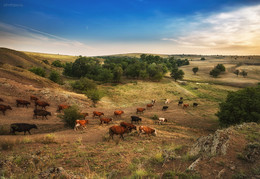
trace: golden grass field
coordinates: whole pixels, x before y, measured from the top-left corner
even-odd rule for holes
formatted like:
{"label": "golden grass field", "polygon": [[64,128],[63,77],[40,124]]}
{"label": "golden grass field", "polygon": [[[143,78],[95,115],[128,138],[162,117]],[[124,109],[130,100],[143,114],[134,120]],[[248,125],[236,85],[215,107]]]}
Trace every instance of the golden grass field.
{"label": "golden grass field", "polygon": [[[182,58],[192,59],[190,65],[181,67],[186,74],[182,82],[176,82],[167,76],[160,82],[156,82],[137,80],[127,80],[122,84],[115,85],[105,84],[98,86],[106,94],[94,108],[91,101],[85,95],[74,93],[67,85],[60,86],[44,78],[36,76],[32,73],[13,65],[16,61],[9,56],[10,64],[6,62],[0,66],[0,98],[4,99],[4,104],[10,105],[13,109],[7,111],[5,116],[0,113],[0,176],[7,178],[41,178],[41,174],[53,167],[63,167],[67,173],[59,174],[53,173],[44,178],[141,178],[162,178],[163,174],[170,171],[174,173],[177,178],[215,178],[221,170],[225,168],[227,179],[236,176],[242,176],[243,173],[249,175],[259,172],[259,161],[255,164],[246,163],[236,157],[246,144],[248,135],[254,138],[260,137],[259,126],[240,133],[235,133],[233,152],[232,156],[209,156],[213,159],[205,160],[197,171],[186,171],[187,167],[199,157],[188,155],[188,150],[199,137],[212,134],[219,128],[216,114],[220,102],[224,101],[229,91],[236,91],[243,87],[255,85],[260,82],[260,70],[258,65],[245,65],[249,57],[239,57],[235,60],[230,57],[214,56],[206,57],[206,61],[200,61],[201,56],[178,56]],[[124,141],[115,136],[113,140],[109,140],[108,129],[113,125],[118,125],[123,121],[130,122],[130,116],[136,115],[136,107],[145,107],[153,99],[157,100],[153,109],[147,109],[140,117],[144,120],[136,126],[145,125],[157,130],[158,135],[149,137],[144,135],[139,136],[136,131],[125,135]],[[64,126],[56,111],[58,104],[78,105],[81,112],[87,112],[91,115],[87,117],[89,123],[86,130],[75,131]],[[34,106],[33,104],[27,108],[16,107],[15,99],[22,99],[29,100],[29,95],[35,95],[51,104],[47,109],[53,114],[46,120],[32,118]],[[18,133],[14,136],[9,134],[9,125],[16,122],[35,123],[39,128],[31,130],[32,135]],[[63,62],[74,61],[76,57],[71,56],[44,54],[25,52],[25,54],[38,62],[45,58],[50,61],[59,59]],[[105,117],[114,117],[113,122],[107,125],[99,125],[99,119],[91,117],[92,111],[101,111],[105,113]],[[219,63],[223,63],[228,71],[216,78],[209,77],[209,71]],[[158,125],[151,119],[154,115],[167,118],[168,122],[162,125]],[[232,73],[235,68],[248,71],[248,75],[245,79]],[[176,104],[181,96],[185,102],[191,105],[185,110]],[[125,110],[121,118],[115,118],[113,114],[114,110]],[[162,111],[165,98],[170,99],[169,110]],[[200,67],[198,72],[195,76],[191,69],[196,66]],[[198,107],[192,108],[193,101],[199,103]],[[258,57],[253,57],[254,64],[259,63]],[[235,169],[230,169],[232,162],[237,164]],[[241,148],[236,150],[237,142]],[[166,160],[165,154],[171,155]],[[241,61],[245,63],[240,65]]]}

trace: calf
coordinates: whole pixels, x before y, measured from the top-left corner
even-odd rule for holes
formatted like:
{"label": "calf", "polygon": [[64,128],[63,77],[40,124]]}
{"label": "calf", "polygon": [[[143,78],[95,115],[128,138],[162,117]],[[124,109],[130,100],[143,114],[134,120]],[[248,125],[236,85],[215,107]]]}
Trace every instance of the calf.
{"label": "calf", "polygon": [[168,121],[166,118],[159,118],[158,120],[158,124],[161,124]]}
{"label": "calf", "polygon": [[17,99],[16,102],[17,107],[19,107],[19,105],[22,105],[24,107],[25,105],[28,109],[28,105],[32,104],[31,103],[25,100]]}
{"label": "calf", "polygon": [[89,114],[87,113],[80,113],[80,114],[84,120],[88,115],[89,117]]}
{"label": "calf", "polygon": [[179,106],[183,104],[183,101],[179,101],[178,103],[178,107]]}
{"label": "calf", "polygon": [[114,111],[114,112],[115,117],[119,117],[117,116],[121,117],[122,114],[124,114],[124,111],[118,110],[120,111]]}
{"label": "calf", "polygon": [[71,106],[67,105],[62,104],[58,105],[57,112],[61,112],[61,110],[67,109]]}
{"label": "calf", "polygon": [[86,124],[88,124],[88,120],[77,120],[75,121],[75,125],[74,129],[75,131],[79,129],[81,127],[84,129],[86,129]]}
{"label": "calf", "polygon": [[50,104],[44,101],[40,101],[38,100],[36,101],[35,102],[35,108],[37,108],[37,106],[41,106],[42,108],[43,110],[43,108],[46,109],[46,106],[50,106]]}
{"label": "calf", "polygon": [[10,133],[15,134],[16,130],[18,132],[24,132],[24,136],[25,135],[27,131],[28,131],[28,132],[31,136],[30,130],[34,128],[37,129],[38,129],[36,125],[35,124],[19,123],[14,123],[10,125]]}
{"label": "calf", "polygon": [[135,116],[131,116],[131,123],[133,123],[134,122],[139,124],[139,120],[141,123],[142,119],[139,117]]}
{"label": "calf", "polygon": [[109,122],[113,120],[113,118],[100,118],[100,125],[102,125],[104,123],[108,124]]}
{"label": "calf", "polygon": [[1,104],[0,105],[0,112],[1,110],[4,116],[5,114],[5,112],[7,109],[12,110],[12,109],[8,104],[8,106]]}
{"label": "calf", "polygon": [[152,99],[151,102],[153,105],[155,104],[156,100],[154,99]]}
{"label": "calf", "polygon": [[170,100],[169,99],[165,99],[165,102],[163,103],[168,104],[170,103]]}
{"label": "calf", "polygon": [[147,104],[146,108],[148,109],[153,108],[154,104]]}
{"label": "calf", "polygon": [[188,107],[190,105],[188,104],[183,104],[183,109]]}
{"label": "calf", "polygon": [[99,118],[103,115],[105,114],[103,112],[93,111],[93,118],[96,116],[100,117]]}
{"label": "calf", "polygon": [[166,111],[168,108],[168,106],[163,106],[162,111]]}
{"label": "calf", "polygon": [[140,126],[139,129],[139,136],[142,132],[142,134],[148,134],[149,137],[151,134],[156,136],[157,134],[156,130],[146,126]]}
{"label": "calf", "polygon": [[145,108],[137,108],[136,110],[136,114],[141,113],[143,113],[145,110]]}
{"label": "calf", "polygon": [[193,103],[193,107],[197,107],[198,105],[198,103]]}
{"label": "calf", "polygon": [[42,120],[43,120],[45,116],[46,120],[48,115],[51,116],[51,112],[45,111],[46,110],[35,109],[34,112],[33,118],[36,118],[37,120],[37,116],[42,116]]}
{"label": "calf", "polygon": [[130,133],[132,130],[137,130],[135,125],[131,124],[132,123],[121,122],[120,125],[121,126],[129,129]]}
{"label": "calf", "polygon": [[31,100],[36,101],[39,99],[37,97],[32,95],[31,97],[30,95],[30,100],[33,101]]}
{"label": "calf", "polygon": [[111,137],[113,140],[113,135],[120,135],[120,137],[124,140],[123,134],[126,133],[130,132],[128,131],[130,130],[126,127],[120,126],[113,126],[109,128],[109,132],[110,136],[109,141]]}

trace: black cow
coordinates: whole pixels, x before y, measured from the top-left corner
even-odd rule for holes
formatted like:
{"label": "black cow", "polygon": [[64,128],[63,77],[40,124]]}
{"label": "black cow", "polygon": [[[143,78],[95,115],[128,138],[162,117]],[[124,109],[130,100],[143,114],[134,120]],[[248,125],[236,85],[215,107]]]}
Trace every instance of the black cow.
{"label": "black cow", "polygon": [[141,123],[142,119],[140,117],[136,116],[131,116],[131,123],[133,123],[134,122],[139,124],[139,120]]}
{"label": "black cow", "polygon": [[168,108],[168,106],[163,106],[162,111],[166,111]]}
{"label": "black cow", "polygon": [[46,110],[35,109],[34,112],[33,118],[36,118],[37,120],[37,116],[42,116],[42,120],[45,116],[46,120],[48,115],[51,116],[51,112],[45,111]]}
{"label": "black cow", "polygon": [[179,101],[178,103],[178,107],[179,106],[183,104],[183,101]]}
{"label": "black cow", "polygon": [[18,132],[24,132],[24,136],[26,132],[27,130],[28,132],[31,136],[30,130],[34,128],[37,129],[38,129],[36,125],[35,124],[19,123],[14,123],[10,125],[10,133],[15,134],[16,130]]}
{"label": "black cow", "polygon": [[193,103],[193,107],[197,107],[198,105],[198,103]]}

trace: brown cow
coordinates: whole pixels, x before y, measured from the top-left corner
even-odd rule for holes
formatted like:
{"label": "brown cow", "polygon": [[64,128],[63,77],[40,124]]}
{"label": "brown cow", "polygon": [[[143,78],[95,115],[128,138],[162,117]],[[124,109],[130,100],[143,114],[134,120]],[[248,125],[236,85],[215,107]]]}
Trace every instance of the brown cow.
{"label": "brown cow", "polygon": [[121,126],[122,126],[129,129],[130,133],[132,130],[137,130],[135,125],[134,125],[130,123],[125,122],[121,122],[120,125]]}
{"label": "brown cow", "polygon": [[116,135],[120,135],[120,137],[124,140],[123,134],[126,133],[130,132],[129,131],[129,129],[122,126],[113,126],[109,128],[109,132],[110,136],[109,141],[111,137],[113,140],[113,135],[116,134]]}
{"label": "brown cow", "polygon": [[37,101],[39,99],[37,97],[32,95],[31,97],[30,95],[30,100],[33,101],[31,100]]}
{"label": "brown cow", "polygon": [[153,108],[154,104],[147,104],[146,108],[148,109]]}
{"label": "brown cow", "polygon": [[75,131],[79,129],[81,127],[84,129],[86,129],[86,124],[88,124],[88,120],[77,120],[75,121],[75,125],[74,129]]}
{"label": "brown cow", "polygon": [[104,123],[108,124],[109,122],[113,120],[113,118],[100,118],[100,125],[102,125]]}
{"label": "brown cow", "polygon": [[157,134],[156,130],[146,126],[140,126],[139,129],[139,136],[142,132],[142,134],[148,134],[149,137],[150,135],[151,134],[156,136]]}
{"label": "brown cow", "polygon": [[35,102],[35,108],[37,108],[37,106],[41,106],[42,108],[43,110],[43,108],[46,109],[46,106],[50,106],[50,104],[44,101],[40,101],[38,100],[36,101]]}
{"label": "brown cow", "polygon": [[33,118],[36,118],[37,120],[37,116],[42,116],[42,121],[44,118],[44,116],[47,120],[48,118],[47,117],[48,115],[51,116],[51,112],[46,111],[41,109],[34,109],[33,113],[34,112]]}
{"label": "brown cow", "polygon": [[188,104],[183,104],[183,109],[188,107],[190,105]]}
{"label": "brown cow", "polygon": [[12,110],[12,109],[8,104],[8,106],[1,104],[0,105],[0,112],[1,110],[4,116],[5,114],[5,112],[7,109]]}
{"label": "brown cow", "polygon": [[143,113],[145,110],[145,108],[137,108],[136,110],[136,114],[141,113]]}
{"label": "brown cow", "polygon": [[17,99],[16,102],[17,107],[19,107],[19,105],[22,105],[24,107],[25,105],[28,109],[28,105],[30,105],[30,102],[29,102],[25,100]]}
{"label": "brown cow", "polygon": [[58,105],[57,112],[61,112],[61,110],[67,109],[71,106],[67,105],[62,104]]}
{"label": "brown cow", "polygon": [[82,115],[82,118],[86,119],[85,118],[88,116],[90,115],[87,113],[80,113],[81,117]]}
{"label": "brown cow", "polygon": [[118,110],[120,111],[114,111],[114,112],[115,117],[119,117],[117,116],[121,117],[122,114],[124,114],[124,111]]}
{"label": "brown cow", "polygon": [[93,118],[96,116],[100,117],[105,114],[103,112],[93,111]]}

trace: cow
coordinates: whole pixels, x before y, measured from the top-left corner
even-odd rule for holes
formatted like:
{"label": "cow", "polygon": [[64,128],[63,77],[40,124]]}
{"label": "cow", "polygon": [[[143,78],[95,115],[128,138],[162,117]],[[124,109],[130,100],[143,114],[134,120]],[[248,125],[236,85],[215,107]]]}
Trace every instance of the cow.
{"label": "cow", "polygon": [[31,97],[30,95],[30,99],[31,101],[35,101],[39,100],[37,97],[32,95]]}
{"label": "cow", "polygon": [[156,100],[154,99],[152,99],[151,102],[153,105],[155,104]]}
{"label": "cow", "polygon": [[163,103],[168,104],[170,103],[170,100],[169,99],[165,99],[165,102]]}
{"label": "cow", "polygon": [[28,109],[28,105],[32,104],[31,103],[25,100],[17,99],[16,102],[17,107],[19,107],[19,105],[22,105],[24,107],[25,105]]}
{"label": "cow", "polygon": [[147,104],[146,108],[148,109],[153,108],[154,104]]}
{"label": "cow", "polygon": [[50,106],[50,104],[44,101],[40,101],[38,100],[36,101],[35,102],[35,108],[37,108],[37,106],[41,106],[42,108],[43,110],[43,108],[46,109],[46,106]]}
{"label": "cow", "polygon": [[8,104],[8,106],[1,104],[0,105],[0,112],[1,110],[4,116],[5,114],[5,112],[7,109],[12,110],[12,109]]}
{"label": "cow", "polygon": [[188,107],[190,105],[188,104],[183,104],[183,109]]}
{"label": "cow", "polygon": [[87,113],[80,113],[80,114],[84,120],[88,115],[89,117],[89,114]]}
{"label": "cow", "polygon": [[5,101],[1,98],[0,97],[0,102],[4,102]]}
{"label": "cow", "polygon": [[124,140],[123,134],[126,133],[130,132],[128,131],[130,130],[126,127],[120,126],[115,126],[117,125],[111,127],[110,126],[109,131],[110,136],[109,141],[112,137],[113,140],[113,135],[120,135],[120,137]]}
{"label": "cow", "polygon": [[178,103],[178,107],[179,106],[183,104],[183,101],[179,101]]}
{"label": "cow", "polygon": [[47,120],[48,118],[47,117],[48,115],[51,116],[51,112],[46,111],[44,110],[38,109],[34,109],[33,113],[34,111],[33,118],[36,118],[37,120],[37,116],[42,116],[42,121],[44,118],[44,116]]}
{"label": "cow", "polygon": [[197,107],[198,105],[198,103],[193,103],[193,107]]}
{"label": "cow", "polygon": [[19,123],[14,123],[10,125],[10,133],[11,133],[15,135],[16,130],[18,132],[24,132],[24,136],[28,130],[28,132],[31,136],[30,130],[34,128],[37,129],[38,129],[36,125],[35,124]]}
{"label": "cow", "polygon": [[93,111],[93,118],[96,116],[100,117],[99,118],[103,115],[105,114],[103,112]]}
{"label": "cow", "polygon": [[113,118],[100,118],[100,125],[102,125],[104,123],[108,124],[109,122],[113,120]]}
{"label": "cow", "polygon": [[88,124],[88,120],[76,120],[75,123],[74,129],[75,131],[79,129],[81,127],[84,129],[86,129],[86,124]]}
{"label": "cow", "polygon": [[142,113],[147,109],[143,108],[137,108],[136,110],[136,114],[141,113]]}
{"label": "cow", "polygon": [[114,111],[115,118],[116,117],[118,117],[119,116],[120,118],[123,113],[124,115],[124,111],[118,110],[119,111]]}
{"label": "cow", "polygon": [[162,111],[166,111],[168,108],[168,106],[163,106]]}
{"label": "cow", "polygon": [[67,109],[71,106],[67,105],[62,104],[58,105],[57,112],[61,112],[61,110]]}
{"label": "cow", "polygon": [[159,118],[158,120],[158,124],[161,124],[168,121],[166,118]]}
{"label": "cow", "polygon": [[180,97],[180,101],[184,100],[183,99],[183,97]]}
{"label": "cow", "polygon": [[156,130],[146,126],[140,126],[139,129],[139,135],[142,134],[148,134],[149,137],[151,134],[155,136],[157,135],[157,134]]}
{"label": "cow", "polygon": [[132,130],[137,130],[136,126],[130,123],[125,122],[121,122],[120,125],[121,126],[122,126],[129,129],[130,133]]}
{"label": "cow", "polygon": [[133,123],[134,122],[139,124],[139,120],[141,123],[142,119],[139,117],[135,116],[131,116],[131,123]]}

